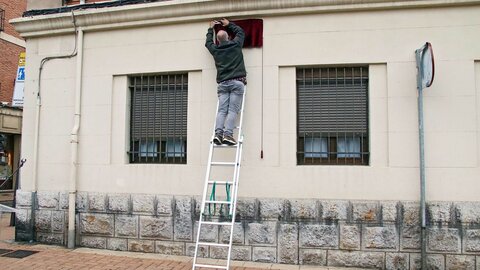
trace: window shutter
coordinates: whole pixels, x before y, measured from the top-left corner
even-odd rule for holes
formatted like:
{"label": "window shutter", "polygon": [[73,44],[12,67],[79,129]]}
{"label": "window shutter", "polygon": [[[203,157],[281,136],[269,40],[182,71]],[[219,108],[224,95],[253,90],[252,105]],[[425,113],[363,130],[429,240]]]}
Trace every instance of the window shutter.
{"label": "window shutter", "polygon": [[368,130],[368,68],[364,67],[354,67],[350,68],[301,68],[297,69],[297,89],[298,131],[300,134],[317,133],[357,133],[366,134]]}
{"label": "window shutter", "polygon": [[160,140],[163,138],[186,138],[187,134],[187,105],[188,77],[185,73],[178,75],[169,75],[147,76],[133,77],[131,80],[131,109],[131,140],[149,139]]}

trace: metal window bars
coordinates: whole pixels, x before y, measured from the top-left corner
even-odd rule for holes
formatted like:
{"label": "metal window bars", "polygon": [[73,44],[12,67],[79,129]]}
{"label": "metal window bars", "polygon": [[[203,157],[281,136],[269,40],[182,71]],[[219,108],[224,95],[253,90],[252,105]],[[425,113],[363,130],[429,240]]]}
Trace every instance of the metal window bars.
{"label": "metal window bars", "polygon": [[161,75],[143,75],[130,77],[130,96],[131,100],[130,105],[130,151],[128,152],[131,163],[162,163],[185,164],[187,159],[187,122],[188,78],[188,74],[163,74]]}
{"label": "metal window bars", "polygon": [[337,67],[317,68],[303,67],[297,69],[297,165],[313,165],[317,164],[332,165],[369,165],[368,104],[368,67]]}
{"label": "metal window bars", "polygon": [[5,10],[0,8],[0,31],[4,31],[5,14]]}

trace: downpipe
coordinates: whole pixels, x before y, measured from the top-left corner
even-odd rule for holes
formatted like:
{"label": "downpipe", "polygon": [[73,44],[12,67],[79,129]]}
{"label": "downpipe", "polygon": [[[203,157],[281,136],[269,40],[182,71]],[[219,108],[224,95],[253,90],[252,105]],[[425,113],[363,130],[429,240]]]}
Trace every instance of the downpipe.
{"label": "downpipe", "polygon": [[75,209],[77,181],[78,161],[78,135],[80,127],[81,107],[82,78],[83,70],[83,49],[84,33],[83,29],[79,29],[78,34],[78,50],[76,70],[75,98],[74,113],[74,125],[71,132],[71,139],[70,143],[71,147],[71,164],[69,189],[68,226],[68,248],[73,249],[75,246]]}

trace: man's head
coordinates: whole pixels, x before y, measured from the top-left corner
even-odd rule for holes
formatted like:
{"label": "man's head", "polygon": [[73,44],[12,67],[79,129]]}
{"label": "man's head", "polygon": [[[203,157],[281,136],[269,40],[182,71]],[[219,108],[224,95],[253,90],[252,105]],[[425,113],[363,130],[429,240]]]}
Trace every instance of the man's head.
{"label": "man's head", "polygon": [[219,42],[223,42],[228,41],[228,37],[229,39],[227,32],[223,30],[219,30],[221,31],[218,31],[217,35],[217,39]]}

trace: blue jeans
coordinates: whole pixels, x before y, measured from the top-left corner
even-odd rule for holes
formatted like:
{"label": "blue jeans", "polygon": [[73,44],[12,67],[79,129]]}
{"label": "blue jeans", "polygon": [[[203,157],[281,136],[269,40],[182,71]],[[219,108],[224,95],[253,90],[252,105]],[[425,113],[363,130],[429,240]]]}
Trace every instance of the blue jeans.
{"label": "blue jeans", "polygon": [[235,126],[237,116],[241,109],[244,91],[244,85],[241,81],[233,80],[232,81],[222,82],[218,84],[217,92],[219,103],[216,119],[215,132],[217,134],[222,134],[225,136],[233,136],[233,130]]}

